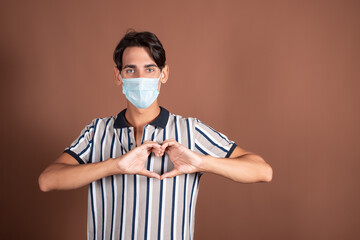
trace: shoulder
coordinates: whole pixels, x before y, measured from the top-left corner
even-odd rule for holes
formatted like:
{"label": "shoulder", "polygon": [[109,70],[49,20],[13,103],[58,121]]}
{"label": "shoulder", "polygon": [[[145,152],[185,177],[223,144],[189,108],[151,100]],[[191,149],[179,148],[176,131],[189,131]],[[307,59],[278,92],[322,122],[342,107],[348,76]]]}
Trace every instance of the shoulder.
{"label": "shoulder", "polygon": [[102,128],[106,126],[113,125],[115,121],[117,116],[115,115],[116,116],[103,117],[99,117],[93,118],[91,122],[87,125],[90,128]]}
{"label": "shoulder", "polygon": [[187,124],[193,126],[195,126],[196,123],[200,121],[196,118],[194,117],[184,117],[184,116],[172,113],[169,113],[169,123],[172,124],[182,124],[180,125]]}

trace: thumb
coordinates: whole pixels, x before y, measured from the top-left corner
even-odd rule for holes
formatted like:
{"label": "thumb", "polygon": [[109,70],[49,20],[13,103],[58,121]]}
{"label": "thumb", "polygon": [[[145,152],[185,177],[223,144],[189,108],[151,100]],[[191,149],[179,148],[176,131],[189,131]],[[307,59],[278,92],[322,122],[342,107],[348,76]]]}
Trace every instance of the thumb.
{"label": "thumb", "polygon": [[144,169],[141,170],[138,174],[152,178],[155,178],[160,180],[160,175],[154,172],[152,172],[144,168]]}
{"label": "thumb", "polygon": [[171,170],[173,171],[167,172],[161,175],[160,179],[163,180],[165,178],[171,178],[177,176],[181,174],[181,172],[180,172],[176,169]]}

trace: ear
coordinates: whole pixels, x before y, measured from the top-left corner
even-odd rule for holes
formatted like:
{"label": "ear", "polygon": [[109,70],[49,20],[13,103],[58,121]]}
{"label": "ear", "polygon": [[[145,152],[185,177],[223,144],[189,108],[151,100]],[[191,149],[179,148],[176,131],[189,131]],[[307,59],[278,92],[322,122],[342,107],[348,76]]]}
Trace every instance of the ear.
{"label": "ear", "polygon": [[162,70],[162,75],[160,79],[160,82],[164,84],[165,83],[167,82],[169,75],[169,66],[167,65],[166,64]]}
{"label": "ear", "polygon": [[122,85],[122,81],[120,77],[120,74],[118,68],[115,66],[113,69],[114,77],[114,81],[116,85],[120,86]]}

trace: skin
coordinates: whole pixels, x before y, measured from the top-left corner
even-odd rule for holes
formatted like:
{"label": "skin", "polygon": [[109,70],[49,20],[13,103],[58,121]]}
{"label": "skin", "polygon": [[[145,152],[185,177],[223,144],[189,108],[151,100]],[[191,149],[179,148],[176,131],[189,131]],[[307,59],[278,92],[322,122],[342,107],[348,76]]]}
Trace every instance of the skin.
{"label": "skin", "polygon": [[[185,147],[173,139],[168,139],[160,144],[152,141],[147,141],[141,144],[141,139],[143,131],[145,125],[153,121],[160,114],[160,109],[157,98],[147,109],[137,109],[131,102],[127,101],[127,110],[125,113],[125,117],[129,125],[133,126],[135,131],[136,147],[127,153],[117,158],[111,158],[102,162],[86,164],[79,164],[73,157],[68,154],[64,153],[53,163],[44,170],[39,177],[39,187],[43,191],[74,189],[84,186],[103,177],[120,174],[136,174],[159,179],[169,178],[183,174],[198,172],[208,172],[220,175],[241,183],[270,182],[273,174],[272,169],[264,160],[261,156],[247,151],[237,146],[229,158],[217,158],[207,155],[201,155]],[[147,48],[139,47],[127,47],[123,54],[123,68],[120,75],[119,71],[115,66],[113,71],[116,85],[122,88],[122,82],[121,78],[130,78],[145,77],[158,78],[161,71],[156,64]],[[154,153],[158,157],[163,156],[166,152],[174,165],[174,169],[162,175],[148,171],[145,167],[145,163],[150,153]],[[169,74],[169,68],[166,64],[162,71],[159,83],[159,91],[162,84],[167,82]]]}

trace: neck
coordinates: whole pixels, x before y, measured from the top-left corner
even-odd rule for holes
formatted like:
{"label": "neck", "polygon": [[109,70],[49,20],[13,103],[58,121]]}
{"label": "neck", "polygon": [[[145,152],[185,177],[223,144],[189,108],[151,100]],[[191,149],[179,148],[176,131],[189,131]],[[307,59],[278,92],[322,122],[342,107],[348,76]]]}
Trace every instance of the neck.
{"label": "neck", "polygon": [[153,104],[151,104],[148,108],[144,109],[139,109],[134,106],[130,103],[128,101],[127,108],[127,109],[125,113],[125,117],[128,123],[132,126],[137,129],[142,130],[145,125],[153,121],[160,113],[160,108],[157,102],[157,100],[155,100]]}

